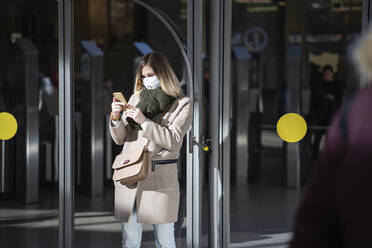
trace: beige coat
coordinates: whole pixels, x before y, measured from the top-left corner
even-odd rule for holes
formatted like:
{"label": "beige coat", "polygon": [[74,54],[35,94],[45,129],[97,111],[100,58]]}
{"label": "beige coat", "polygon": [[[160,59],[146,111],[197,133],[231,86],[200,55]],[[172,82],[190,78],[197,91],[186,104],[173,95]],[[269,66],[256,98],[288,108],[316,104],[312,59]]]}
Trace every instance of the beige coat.
{"label": "beige coat", "polygon": [[[146,144],[147,140],[150,139],[149,150],[149,170],[148,177],[143,181],[132,187],[126,186],[114,181],[115,189],[115,218],[127,222],[132,212],[135,199],[137,203],[138,223],[154,224],[169,223],[177,221],[179,202],[179,194],[178,171],[176,163],[168,164],[156,164],[153,172],[152,169],[152,161],[159,160],[166,160],[179,158],[180,149],[182,145],[183,138],[190,126],[192,121],[192,103],[188,97],[180,97],[171,105],[167,113],[164,114],[160,124],[158,124],[162,114],[155,118],[156,123],[151,120],[144,130],[133,129],[128,126],[126,120],[122,117],[121,121],[117,124],[110,123],[110,132],[114,142],[118,145],[123,145],[123,151],[130,151]],[[128,103],[135,106],[139,100],[137,96],[133,94]]]}

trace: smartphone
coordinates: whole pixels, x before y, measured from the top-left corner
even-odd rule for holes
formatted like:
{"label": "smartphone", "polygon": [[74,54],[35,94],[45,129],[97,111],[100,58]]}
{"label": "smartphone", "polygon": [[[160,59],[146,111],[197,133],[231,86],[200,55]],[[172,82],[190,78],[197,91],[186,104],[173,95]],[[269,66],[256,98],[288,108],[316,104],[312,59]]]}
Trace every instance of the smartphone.
{"label": "smartphone", "polygon": [[[127,104],[127,102],[124,96],[121,92],[114,92],[113,95],[116,100],[123,103]],[[123,109],[125,110],[126,109],[123,105]]]}

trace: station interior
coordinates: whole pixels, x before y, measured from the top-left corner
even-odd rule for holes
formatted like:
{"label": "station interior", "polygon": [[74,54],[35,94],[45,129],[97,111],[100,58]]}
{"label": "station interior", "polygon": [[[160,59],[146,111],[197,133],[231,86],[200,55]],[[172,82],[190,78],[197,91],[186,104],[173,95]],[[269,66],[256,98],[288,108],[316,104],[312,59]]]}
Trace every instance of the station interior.
{"label": "station interior", "polygon": [[[329,72],[337,88],[337,106],[330,106],[329,112],[340,106],[362,87],[352,61],[350,51],[362,31],[364,5],[362,0],[231,0],[231,13],[230,100],[227,104],[231,110],[230,151],[229,163],[230,173],[230,247],[287,247],[292,234],[294,216],[303,190],[310,176],[318,154],[324,144],[329,123],[317,121],[313,114],[316,109],[315,88]],[[167,56],[187,95],[184,60],[174,37],[158,16],[145,7],[142,2],[168,21],[185,47],[187,42],[187,0],[155,0],[143,1],[121,0],[74,0],[73,24],[74,42],[73,114],[74,148],[73,159],[75,202],[75,247],[121,247],[121,225],[114,217],[114,188],[112,180],[112,161],[122,148],[112,141],[109,131],[112,93],[120,90],[128,100],[133,92],[135,69],[140,58],[148,52],[159,51]],[[1,140],[0,159],[0,247],[59,247],[59,140],[65,137],[59,137],[59,42],[61,34],[58,22],[58,1],[42,0],[1,0],[0,5],[0,20],[2,31],[0,38],[0,112],[9,112],[17,118],[18,132],[11,140]],[[202,88],[201,131],[208,142],[210,128],[209,113],[216,110],[209,102],[210,91],[215,85],[210,79],[210,0],[203,0]],[[201,203],[201,247],[209,247],[210,225],[210,203],[207,198],[211,192],[209,181],[210,152],[205,149],[202,153],[200,167],[202,182]],[[284,141],[277,135],[276,124],[281,116],[289,112],[297,112],[307,121],[307,135],[294,146]],[[176,234],[177,247],[186,247],[187,222],[185,214]],[[153,247],[154,237],[151,225],[144,225],[142,247]],[[186,136],[182,157],[180,183],[186,193]],[[186,201],[184,196],[182,203],[185,212]]]}

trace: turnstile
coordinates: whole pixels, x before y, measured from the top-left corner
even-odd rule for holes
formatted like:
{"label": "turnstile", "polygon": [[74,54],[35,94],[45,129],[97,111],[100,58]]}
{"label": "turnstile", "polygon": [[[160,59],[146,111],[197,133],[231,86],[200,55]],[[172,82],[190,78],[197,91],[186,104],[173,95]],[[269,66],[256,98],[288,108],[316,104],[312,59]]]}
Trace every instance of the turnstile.
{"label": "turnstile", "polygon": [[40,140],[40,180],[50,183],[54,183],[58,182],[58,172],[59,174],[58,165],[58,91],[53,85],[50,78],[42,75],[40,79],[41,85],[40,89],[41,103],[39,107],[42,114],[45,107],[47,114],[40,116],[40,130],[44,130],[46,127],[43,125],[51,125],[47,128],[52,128],[53,134],[52,132],[48,132],[49,135]]}
{"label": "turnstile", "polygon": [[233,169],[235,186],[246,186],[248,182],[248,175],[251,173],[249,159],[249,125],[251,112],[255,112],[257,104],[257,97],[255,93],[257,93],[257,89],[251,89],[252,80],[250,76],[252,64],[254,64],[253,56],[245,46],[235,46],[231,49],[234,55],[234,59],[232,65],[234,71],[233,88],[233,114],[234,118],[233,123],[233,151],[234,167]]}
{"label": "turnstile", "polygon": [[38,68],[38,51],[30,40],[21,38],[16,40],[16,82],[17,98],[15,110],[15,116],[18,126],[18,130],[15,136],[16,142],[16,161],[15,166],[16,180],[16,195],[17,199],[27,204],[38,202],[39,196],[39,123],[38,100],[39,93]]}
{"label": "turnstile", "polygon": [[[13,176],[14,170],[12,158],[11,156],[13,148],[14,140],[12,139],[10,140],[0,140],[0,195],[8,195],[12,193],[13,193]],[[1,94],[0,92],[0,112],[6,112],[7,110]]]}
{"label": "turnstile", "polygon": [[[260,160],[261,138],[262,130],[276,131],[276,123],[269,124],[265,125],[261,123],[262,104],[260,100],[261,92],[259,80],[259,75],[252,75],[259,72],[259,66],[254,56],[250,56],[245,47],[233,47],[233,52],[236,58],[233,64],[235,73],[235,77],[233,81],[234,93],[234,112],[233,131],[234,143],[233,147],[234,151],[234,171],[236,186],[240,187],[245,185],[250,181],[256,179],[260,172]],[[301,105],[300,101],[301,95],[300,89],[301,63],[301,56],[302,48],[300,44],[290,44],[288,48],[287,61],[287,88],[286,99],[284,109],[285,113],[292,112],[301,114]],[[300,188],[300,143],[286,143],[283,156],[284,155],[286,163],[286,176],[287,180],[286,185],[290,188]]]}
{"label": "turnstile", "polygon": [[233,118],[233,144],[232,148],[233,150],[234,168],[232,169],[235,179],[235,186],[246,186],[250,179],[254,178],[257,175],[260,165],[254,150],[258,147],[251,142],[255,142],[257,134],[256,130],[252,130],[252,123],[256,122],[259,110],[259,103],[260,89],[257,76],[258,68],[258,62],[254,54],[250,53],[245,46],[234,46],[232,49],[235,59],[233,61],[232,65],[234,73],[233,86]]}
{"label": "turnstile", "polygon": [[103,53],[93,41],[81,41],[82,50],[80,71],[81,79],[80,83],[82,104],[81,105],[81,122],[84,126],[81,131],[82,138],[81,155],[81,192],[91,196],[100,196],[103,194],[104,182],[104,137],[103,133],[104,129],[103,92]]}
{"label": "turnstile", "polygon": [[[286,112],[291,113],[296,113],[300,114],[300,96],[301,64],[302,48],[301,44],[292,44],[290,43],[288,47],[287,56],[287,85],[288,97],[287,101]],[[300,146],[299,142],[295,143],[286,143],[286,152],[287,174],[287,187],[292,188],[300,188],[300,171],[301,167],[300,150]]]}

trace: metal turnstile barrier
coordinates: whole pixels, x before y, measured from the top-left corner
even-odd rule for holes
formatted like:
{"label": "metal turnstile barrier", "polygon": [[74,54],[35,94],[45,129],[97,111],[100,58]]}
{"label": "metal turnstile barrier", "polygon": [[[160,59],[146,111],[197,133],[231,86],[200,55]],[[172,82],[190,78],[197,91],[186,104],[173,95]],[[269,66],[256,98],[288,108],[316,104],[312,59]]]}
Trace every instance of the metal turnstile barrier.
{"label": "metal turnstile barrier", "polygon": [[257,70],[257,61],[245,46],[235,46],[232,49],[235,58],[232,65],[234,73],[233,86],[233,104],[234,118],[233,125],[236,125],[232,129],[234,133],[233,136],[233,164],[235,167],[235,186],[239,187],[246,186],[249,180],[255,176],[259,169],[259,162],[256,158],[258,157],[256,152],[257,146],[255,143],[256,139],[256,132],[253,128],[257,118],[256,112],[260,110],[260,94],[259,83],[253,80],[252,79],[251,72]]}
{"label": "metal turnstile barrier", "polygon": [[14,142],[11,140],[8,141],[2,140],[0,142],[0,196],[6,196],[11,194],[14,192],[13,185],[13,175],[14,171],[13,164],[14,166],[13,159],[11,156],[12,155],[14,151],[13,146]]}
{"label": "metal turnstile barrier", "polygon": [[42,180],[49,183],[54,183],[58,182],[58,90],[53,86],[51,81],[49,77],[42,77],[41,80],[41,105],[39,106],[41,113],[43,108],[44,103],[47,111],[47,116],[43,116],[44,118],[43,120],[40,116],[40,125],[42,128],[46,125],[53,123],[52,125],[54,133],[47,133],[51,135],[47,137],[40,141],[40,168],[41,172],[40,175]]}
{"label": "metal turnstile barrier", "polygon": [[[9,144],[10,141],[0,140],[0,195],[6,195],[12,193],[13,189],[12,188],[12,177],[13,167],[11,162],[10,164],[10,156],[11,154],[9,150],[10,147]],[[0,112],[6,112],[6,107],[1,94],[0,92]]]}
{"label": "metal turnstile barrier", "polygon": [[82,160],[81,163],[81,172],[84,172],[84,176],[80,176],[81,184],[80,186],[81,192],[90,196],[100,196],[103,194],[104,182],[104,145],[103,90],[103,59],[104,55],[101,49],[92,41],[81,41],[81,45],[82,49],[80,73],[81,77],[80,85],[81,89],[81,123],[84,123],[84,129],[81,129],[81,142],[85,144],[81,149]]}
{"label": "metal turnstile barrier", "polygon": [[[300,94],[301,66],[302,47],[301,44],[292,44],[290,43],[288,47],[287,58],[287,81],[288,99],[286,108],[286,112],[291,113],[300,113]],[[300,162],[300,145],[297,141],[297,143],[286,143],[287,182],[287,187],[299,189],[300,187],[300,171],[301,167]]]}
{"label": "metal turnstile barrier", "polygon": [[19,201],[29,204],[38,202],[39,198],[39,115],[38,108],[39,86],[38,59],[39,55],[37,50],[31,41],[28,39],[21,38],[16,40],[16,79],[17,101],[15,109],[15,116],[18,126],[18,130],[15,137],[16,141],[16,161],[15,165],[16,181],[16,196]]}

